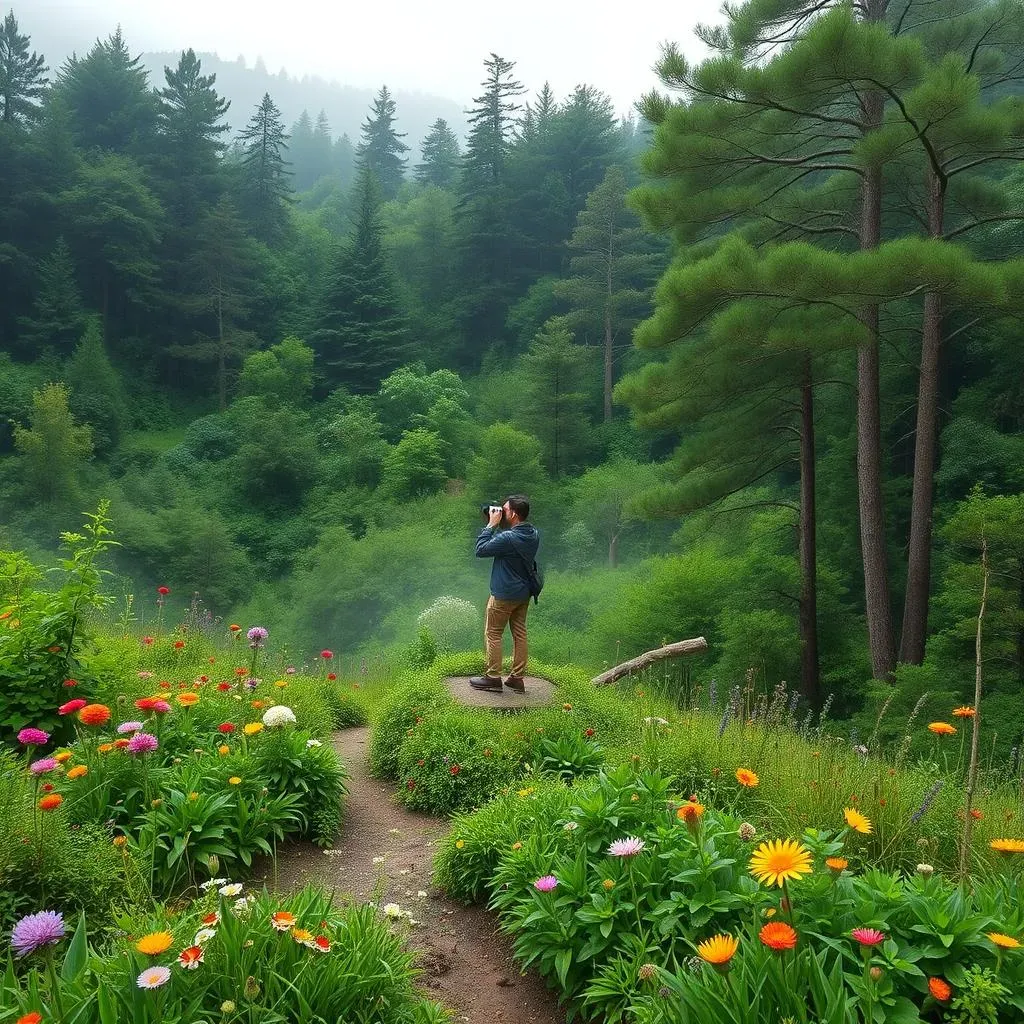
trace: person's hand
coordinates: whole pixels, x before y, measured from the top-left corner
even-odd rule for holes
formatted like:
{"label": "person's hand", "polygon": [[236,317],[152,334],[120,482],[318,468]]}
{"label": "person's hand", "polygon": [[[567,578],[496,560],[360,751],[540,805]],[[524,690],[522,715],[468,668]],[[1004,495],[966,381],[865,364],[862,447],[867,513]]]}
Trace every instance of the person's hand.
{"label": "person's hand", "polygon": [[495,506],[490,510],[489,517],[489,521],[488,525],[492,528],[497,527],[500,523],[502,518],[503,510],[501,507]]}

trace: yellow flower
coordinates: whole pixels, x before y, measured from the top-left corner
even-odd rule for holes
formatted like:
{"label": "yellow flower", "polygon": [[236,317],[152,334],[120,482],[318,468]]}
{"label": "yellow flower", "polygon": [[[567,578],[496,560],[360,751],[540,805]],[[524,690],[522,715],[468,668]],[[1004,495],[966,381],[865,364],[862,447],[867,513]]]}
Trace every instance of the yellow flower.
{"label": "yellow flower", "polygon": [[603,888],[607,891],[609,891],[614,888],[615,882],[611,879],[604,879],[602,883]]}
{"label": "yellow flower", "polygon": [[225,756],[230,753],[230,747],[226,744],[218,747],[218,752],[220,756]]}
{"label": "yellow flower", "polygon": [[758,776],[751,770],[743,768],[738,768],[735,774],[737,781],[744,787],[752,788],[758,786],[759,782]]}
{"label": "yellow flower", "polygon": [[460,849],[464,848],[465,844],[464,840],[460,839],[455,842],[456,849]]}
{"label": "yellow flower", "polygon": [[123,835],[119,835],[113,838],[113,845],[116,847],[122,847],[126,845],[127,841],[127,837]]}
{"label": "yellow flower", "polygon": [[251,722],[246,724],[245,723],[243,730],[246,736],[251,736],[256,734],[263,730],[264,727],[262,722]]}
{"label": "yellow flower", "polygon": [[169,931],[159,931],[145,935],[136,942],[135,947],[139,952],[148,955],[159,955],[169,949],[173,941],[173,937]]}
{"label": "yellow flower", "polygon": [[193,791],[188,794],[188,798],[190,802],[194,802],[198,800],[199,796],[199,792]]}
{"label": "yellow flower", "polygon": [[738,939],[726,934],[718,934],[697,945],[696,949],[699,956],[708,963],[718,967],[726,965],[736,953],[738,946]]}
{"label": "yellow flower", "polygon": [[315,937],[309,930],[298,927],[293,927],[291,933],[293,939],[299,943],[308,946],[312,945]]}
{"label": "yellow flower", "polygon": [[517,795],[520,797],[524,797],[528,796],[534,792],[534,787],[526,787],[526,788],[518,790]]}
{"label": "yellow flower", "polygon": [[998,852],[1008,854],[1020,854],[1024,853],[1024,840],[1007,838],[991,840],[990,844],[990,848]]}
{"label": "yellow flower", "polygon": [[286,688],[289,684],[284,680],[277,680],[274,684],[275,687],[280,688]]}
{"label": "yellow flower", "polygon": [[114,749],[114,745],[108,742],[99,745],[97,749],[99,753],[108,753]]}
{"label": "yellow flower", "polygon": [[72,755],[71,751],[62,751],[55,754],[54,758],[57,762],[62,764],[71,759]]}
{"label": "yellow flower", "polygon": [[770,841],[761,844],[751,857],[750,866],[751,873],[761,882],[770,885],[782,886],[784,882],[797,879],[812,872],[811,853],[803,845],[793,840],[788,839],[783,841]]}
{"label": "yellow flower", "polygon": [[987,936],[996,946],[1005,949],[1013,949],[1020,948],[1021,944],[1016,938],[997,932],[988,932]]}
{"label": "yellow flower", "polygon": [[844,808],[844,815],[847,825],[855,831],[861,834],[871,834],[873,831],[873,827],[869,819],[859,811],[853,808]]}
{"label": "yellow flower", "polygon": [[232,776],[227,780],[229,785],[236,786],[241,784],[242,780],[239,776]]}
{"label": "yellow flower", "polygon": [[176,699],[178,704],[183,707],[188,707],[196,705],[199,701],[199,695],[193,692],[185,692],[177,695]]}
{"label": "yellow flower", "polygon": [[67,771],[67,778],[70,780],[74,780],[82,777],[88,774],[88,768],[84,765],[76,765]]}
{"label": "yellow flower", "polygon": [[957,731],[955,727],[948,723],[942,722],[933,722],[928,725],[928,728],[934,735],[954,735]]}

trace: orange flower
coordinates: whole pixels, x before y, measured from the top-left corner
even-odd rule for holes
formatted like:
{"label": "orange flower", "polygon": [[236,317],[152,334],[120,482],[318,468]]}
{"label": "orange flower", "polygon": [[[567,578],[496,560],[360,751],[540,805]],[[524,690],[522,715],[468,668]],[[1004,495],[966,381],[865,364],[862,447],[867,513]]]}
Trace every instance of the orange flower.
{"label": "orange flower", "polygon": [[928,987],[931,994],[938,1002],[945,1002],[949,1000],[952,994],[951,986],[943,979],[934,977],[928,979]]}
{"label": "orange flower", "polygon": [[71,759],[72,755],[71,751],[62,751],[54,754],[54,758],[57,762],[62,764]]}
{"label": "orange flower", "polygon": [[34,1011],[21,1016],[17,1019],[16,1024],[41,1024],[43,1019],[42,1014],[36,1011]]}
{"label": "orange flower", "polygon": [[114,743],[104,743],[99,745],[97,749],[99,753],[107,753],[111,752],[114,748]]}
{"label": "orange flower", "polygon": [[825,860],[826,866],[837,875],[846,870],[848,866],[848,859],[840,857],[830,857]]}
{"label": "orange flower", "polygon": [[76,765],[67,771],[67,779],[74,780],[82,777],[88,774],[88,768],[84,765]]}
{"label": "orange flower", "polygon": [[859,811],[853,808],[844,808],[844,815],[847,825],[855,831],[861,834],[871,834],[873,831],[873,827],[869,819]]}
{"label": "orange flower", "polygon": [[1007,838],[991,840],[990,844],[990,848],[998,852],[1008,854],[1020,854],[1024,853],[1024,840]]}
{"label": "orange flower", "polygon": [[222,745],[218,747],[218,751],[219,755],[224,756],[230,753],[230,747],[226,745]]}
{"label": "orange flower", "polygon": [[928,725],[928,729],[935,735],[946,736],[955,734],[958,730],[949,723],[943,722],[933,722]]}
{"label": "orange flower", "polygon": [[[127,738],[121,737],[114,741],[113,747],[119,749],[124,749],[129,746],[130,742]],[[102,746],[110,746],[105,744],[98,748],[102,750]]]}
{"label": "orange flower", "polygon": [[241,630],[241,626],[237,624],[233,623],[229,625],[229,630],[236,633]]}
{"label": "orange flower", "polygon": [[969,706],[962,706],[953,710],[952,715],[959,718],[971,718],[976,716],[976,709]]}
{"label": "orange flower", "polygon": [[199,695],[194,692],[185,692],[177,695],[176,699],[178,704],[183,707],[188,707],[196,705],[199,701]]}
{"label": "orange flower", "polygon": [[113,838],[113,845],[116,847],[124,847],[127,842],[127,837],[123,835],[119,835]]}
{"label": "orange flower", "polygon": [[689,825],[696,824],[704,813],[705,809],[703,805],[695,801],[691,800],[679,807],[676,813],[678,819],[685,822]]}
{"label": "orange flower", "polygon": [[760,940],[767,947],[776,951],[784,951],[794,948],[797,942],[797,932],[787,923],[781,922],[771,922],[763,926],[759,933]]}
{"label": "orange flower", "polygon": [[41,810],[48,811],[55,809],[63,803],[63,797],[59,794],[54,793],[43,796],[39,801],[38,805]]}
{"label": "orange flower", "polygon": [[972,808],[970,812],[971,817],[975,820],[979,820],[983,819],[983,813],[980,809]]}
{"label": "orange flower", "polygon": [[994,932],[988,932],[987,936],[996,946],[1005,949],[1016,949],[1021,947],[1020,941],[1015,938],[1002,933]]}
{"label": "orange flower", "polygon": [[296,920],[295,916],[289,912],[281,911],[271,914],[271,924],[274,929],[283,932],[289,931],[295,926]]}
{"label": "orange flower", "polygon": [[98,704],[88,704],[79,711],[78,715],[79,719],[83,724],[91,726],[99,726],[104,724],[110,719],[111,715],[110,709],[106,705]]}
{"label": "orange flower", "polygon": [[699,956],[708,963],[721,968],[728,964],[737,951],[739,940],[727,934],[719,934],[697,945],[696,949]]}
{"label": "orange flower", "polygon": [[752,788],[758,786],[759,782],[758,776],[751,770],[743,768],[738,768],[735,774],[737,780],[743,787]]}
{"label": "orange flower", "polygon": [[160,931],[146,934],[136,942],[135,947],[139,952],[148,955],[158,955],[169,949],[173,941],[172,933],[165,931]]}

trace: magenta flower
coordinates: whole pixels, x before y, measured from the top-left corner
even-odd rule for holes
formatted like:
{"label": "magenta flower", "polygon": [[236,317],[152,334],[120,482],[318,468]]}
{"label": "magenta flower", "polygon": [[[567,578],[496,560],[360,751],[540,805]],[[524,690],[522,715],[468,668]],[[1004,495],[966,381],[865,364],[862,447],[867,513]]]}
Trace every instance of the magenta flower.
{"label": "magenta flower", "polygon": [[56,769],[58,762],[53,757],[48,757],[33,762],[30,766],[30,771],[33,775],[38,776],[47,773]]}
{"label": "magenta flower", "polygon": [[259,626],[254,626],[247,631],[247,637],[250,642],[250,647],[254,649],[260,648],[269,635],[266,628]]}
{"label": "magenta flower", "polygon": [[645,843],[642,839],[635,837],[626,837],[626,838],[613,841],[608,850],[608,855],[616,857],[631,857],[636,855],[645,849]]}
{"label": "magenta flower", "polygon": [[152,705],[150,710],[158,714],[170,713],[171,707],[170,703],[165,700],[157,700]]}
{"label": "magenta flower", "polygon": [[859,928],[851,930],[851,937],[863,946],[873,946],[881,944],[886,938],[885,934],[877,929],[869,928]]}
{"label": "magenta flower", "polygon": [[40,746],[45,744],[49,741],[50,735],[43,730],[33,727],[26,727],[18,732],[17,737],[19,743],[26,746]]}
{"label": "magenta flower", "polygon": [[120,724],[117,728],[117,733],[122,735],[141,731],[143,728],[143,723],[135,721],[129,721]]}
{"label": "magenta flower", "polygon": [[552,875],[547,875],[539,878],[533,883],[535,889],[541,892],[549,892],[555,889],[559,883],[556,877]]}
{"label": "magenta flower", "polygon": [[15,924],[11,938],[11,947],[16,956],[21,957],[28,955],[46,946],[55,944],[65,937],[65,930],[62,914],[54,911],[41,911],[24,917]]}
{"label": "magenta flower", "polygon": [[156,750],[159,744],[156,736],[143,732],[138,732],[132,736],[127,745],[127,751],[132,754],[144,754]]}

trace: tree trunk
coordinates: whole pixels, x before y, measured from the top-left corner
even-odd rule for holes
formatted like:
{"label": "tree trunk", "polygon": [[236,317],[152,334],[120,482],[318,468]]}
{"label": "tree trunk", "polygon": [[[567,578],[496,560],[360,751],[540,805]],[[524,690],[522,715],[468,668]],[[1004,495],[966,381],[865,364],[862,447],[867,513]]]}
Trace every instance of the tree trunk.
{"label": "tree trunk", "polygon": [[618,553],[619,533],[617,532],[610,537],[608,552],[608,559],[609,567],[613,569],[617,568],[618,560]]}
{"label": "tree trunk", "polygon": [[[875,303],[865,306],[858,315],[869,334],[867,343],[859,349],[857,359],[857,468],[860,528],[869,646],[873,676],[882,679],[890,677],[895,665],[895,649],[892,621],[882,493],[882,456],[880,410],[879,306]],[[861,188],[860,249],[867,250],[877,248],[881,238],[882,171],[880,166],[869,166],[864,173]],[[884,112],[884,98],[880,92],[868,92],[861,101],[867,132],[881,125]],[[868,2],[868,18],[884,17],[884,2]]]}
{"label": "tree trunk", "polygon": [[801,646],[801,687],[803,695],[813,709],[820,708],[820,672],[817,630],[816,549],[816,472],[812,361],[809,354],[805,360],[801,390],[800,469],[800,504],[799,553],[801,576],[799,619]]}
{"label": "tree trunk", "polygon": [[[939,378],[942,320],[942,295],[938,292],[930,292],[924,297],[918,396],[907,578],[899,661],[921,665],[925,656],[930,588],[930,558],[932,542],[933,482],[937,453]],[[942,238],[944,217],[945,181],[929,169],[927,187],[927,210],[930,238]]]}
{"label": "tree trunk", "polygon": [[592,678],[591,683],[596,686],[603,686],[614,682],[618,679],[643,669],[656,661],[699,653],[708,649],[707,641],[703,636],[672,643],[660,648],[646,652],[638,657],[618,665]]}
{"label": "tree trunk", "polygon": [[226,411],[226,358],[224,338],[222,301],[222,293],[218,285],[217,301],[218,313],[218,395],[220,412]]}

